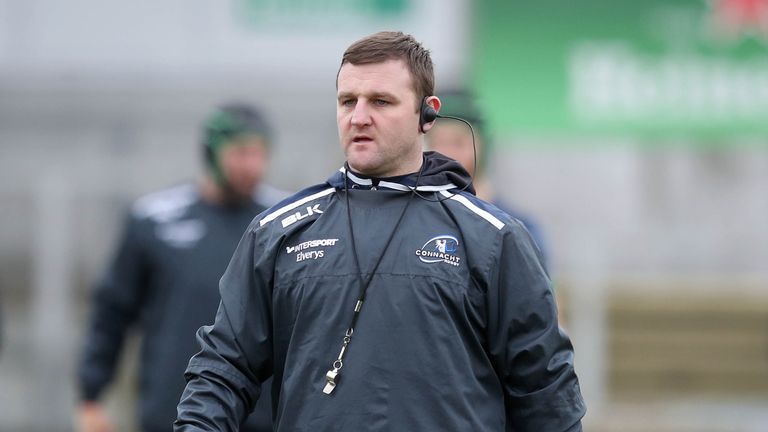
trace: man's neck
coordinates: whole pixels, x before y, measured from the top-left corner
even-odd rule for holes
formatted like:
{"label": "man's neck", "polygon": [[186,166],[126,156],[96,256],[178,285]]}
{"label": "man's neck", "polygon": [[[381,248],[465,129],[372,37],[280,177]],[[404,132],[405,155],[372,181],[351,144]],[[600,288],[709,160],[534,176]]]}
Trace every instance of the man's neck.
{"label": "man's neck", "polygon": [[215,183],[215,182],[209,175],[203,175],[198,182],[198,187],[203,201],[210,204],[221,205],[225,201],[224,197],[224,193],[221,187]]}
{"label": "man's neck", "polygon": [[219,206],[235,207],[245,205],[250,202],[248,197],[236,197],[234,194],[227,191],[221,186],[209,175],[203,175],[197,184],[203,201],[209,204]]}
{"label": "man's neck", "polygon": [[415,157],[411,157],[406,161],[389,170],[377,171],[367,171],[360,170],[347,162],[349,168],[353,173],[372,178],[385,178],[403,176],[419,172],[423,163],[423,155],[420,151]]}

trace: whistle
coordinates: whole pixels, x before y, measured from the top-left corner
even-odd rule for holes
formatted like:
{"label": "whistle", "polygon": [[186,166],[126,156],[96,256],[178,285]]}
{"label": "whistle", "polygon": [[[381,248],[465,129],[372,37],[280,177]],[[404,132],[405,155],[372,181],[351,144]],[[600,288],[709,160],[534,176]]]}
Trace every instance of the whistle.
{"label": "whistle", "polygon": [[323,390],[323,393],[330,395],[336,387],[337,383],[336,381],[338,376],[338,369],[335,368],[328,371],[326,375],[326,384]]}

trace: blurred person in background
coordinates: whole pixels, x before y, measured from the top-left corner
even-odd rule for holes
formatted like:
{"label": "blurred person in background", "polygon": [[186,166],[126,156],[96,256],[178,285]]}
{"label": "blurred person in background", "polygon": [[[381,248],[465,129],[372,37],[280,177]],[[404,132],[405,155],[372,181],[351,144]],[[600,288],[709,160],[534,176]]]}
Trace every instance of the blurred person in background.
{"label": "blurred person in background", "polygon": [[473,138],[472,133],[468,126],[462,122],[450,119],[444,119],[437,122],[430,133],[426,137],[427,147],[459,162],[468,172],[472,178],[477,197],[493,204],[525,225],[542,253],[544,264],[549,264],[546,244],[539,226],[528,217],[498,198],[492,185],[485,176],[485,172],[491,151],[491,140],[486,123],[486,118],[477,103],[476,99],[472,93],[463,89],[456,89],[440,92],[441,107],[440,115],[459,117],[469,122],[474,130],[474,147],[476,148],[477,158],[473,149]]}
{"label": "blurred person in background", "polygon": [[[81,432],[107,432],[116,430],[101,401],[105,389],[115,376],[119,357],[128,331],[137,326],[143,338],[139,366],[139,424],[143,432],[169,432],[176,415],[176,408],[185,383],[183,374],[190,357],[200,349],[194,340],[198,327],[212,322],[219,302],[218,282],[244,230],[255,216],[282,198],[284,194],[262,182],[267,169],[271,138],[271,128],[260,111],[254,107],[243,103],[229,103],[215,110],[206,121],[202,137],[206,170],[198,180],[147,195],[136,201],[129,214],[112,262],[94,292],[91,316],[78,369],[80,400],[78,419]],[[249,431],[272,431],[270,401],[268,395],[255,409],[243,429]]]}
{"label": "blurred person in background", "polygon": [[[422,152],[423,135],[432,128],[441,101],[434,94],[434,74],[430,53],[411,36],[398,32],[380,32],[353,43],[343,55],[337,78],[337,127],[347,162],[323,183],[307,188],[266,211],[247,229],[221,281],[221,301],[214,325],[201,328],[197,334],[202,350],[191,359],[186,372],[188,383],[178,407],[177,432],[237,431],[240,422],[260,396],[271,393],[275,401],[275,431],[455,431],[580,432],[585,407],[573,367],[573,346],[559,327],[550,283],[529,234],[521,224],[474,195],[468,173],[455,161],[434,152]],[[271,388],[263,383],[268,376],[275,376]]]}

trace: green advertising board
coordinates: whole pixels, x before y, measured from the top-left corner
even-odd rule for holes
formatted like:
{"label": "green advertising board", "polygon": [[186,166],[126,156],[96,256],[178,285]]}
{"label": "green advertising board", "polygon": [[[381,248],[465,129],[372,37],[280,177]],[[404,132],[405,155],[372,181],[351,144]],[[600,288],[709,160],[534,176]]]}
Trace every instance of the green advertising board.
{"label": "green advertising board", "polygon": [[355,27],[361,25],[366,26],[386,24],[394,25],[404,18],[412,9],[411,0],[237,0],[235,10],[238,21],[251,28],[270,31],[281,30],[294,30],[305,31],[309,29],[320,30],[337,30],[340,25]]}
{"label": "green advertising board", "polygon": [[484,0],[476,3],[472,82],[489,114],[489,121],[495,133],[507,136],[563,136],[626,135],[719,137],[736,135],[765,136],[768,132],[768,0],[544,0],[530,1]]}

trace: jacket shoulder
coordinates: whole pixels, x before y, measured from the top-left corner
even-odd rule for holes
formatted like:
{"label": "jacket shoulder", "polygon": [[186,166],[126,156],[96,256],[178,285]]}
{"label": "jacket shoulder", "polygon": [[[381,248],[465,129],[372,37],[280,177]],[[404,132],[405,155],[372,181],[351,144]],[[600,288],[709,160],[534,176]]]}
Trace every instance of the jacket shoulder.
{"label": "jacket shoulder", "polygon": [[140,220],[150,219],[159,223],[169,221],[177,218],[184,214],[189,207],[198,200],[198,193],[195,187],[192,183],[186,183],[148,194],[137,199],[133,204],[130,211],[131,217]]}
{"label": "jacket shoulder", "polygon": [[336,192],[336,189],[326,183],[323,183],[306,188],[288,197],[261,213],[254,221],[252,225],[252,229],[281,229],[290,226],[295,220],[295,212],[300,212],[306,210],[310,212],[319,210],[315,206],[318,202],[331,196]]}
{"label": "jacket shoulder", "polygon": [[458,207],[463,208],[466,215],[464,221],[471,220],[480,224],[488,224],[497,230],[501,231],[510,229],[514,230],[522,224],[505,212],[494,205],[481,199],[470,193],[464,192],[456,193],[443,191],[439,193],[448,201],[456,202]]}
{"label": "jacket shoulder", "polygon": [[475,214],[474,218],[480,220],[485,219],[486,225],[494,227],[490,230],[499,234],[500,244],[502,248],[512,248],[525,251],[524,255],[531,257],[535,257],[540,263],[545,263],[544,257],[526,225],[520,220],[510,215],[493,204],[485,201],[471,194],[462,193],[451,199],[459,202],[464,205],[470,213]]}

